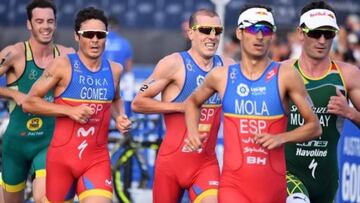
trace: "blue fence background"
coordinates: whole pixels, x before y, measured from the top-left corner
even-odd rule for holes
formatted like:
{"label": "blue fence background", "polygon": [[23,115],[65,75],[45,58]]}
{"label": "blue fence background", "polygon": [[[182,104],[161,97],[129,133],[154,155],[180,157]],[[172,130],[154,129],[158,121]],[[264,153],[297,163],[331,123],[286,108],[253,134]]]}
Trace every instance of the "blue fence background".
{"label": "blue fence background", "polygon": [[338,147],[339,172],[340,184],[338,191],[338,195],[337,200],[338,203],[360,203],[360,131],[358,127],[348,120],[346,120],[341,138]]}
{"label": "blue fence background", "polygon": [[[123,26],[129,28],[150,28],[173,29],[178,29],[182,21],[188,18],[192,12],[200,8],[214,8],[213,3],[209,0],[117,0],[53,0],[58,8],[58,22],[60,26],[72,26],[74,15],[79,9],[88,6],[95,6],[104,9],[108,15],[113,15],[120,19]],[[298,22],[298,13],[304,4],[310,2],[307,0],[252,0],[251,3],[258,4],[264,4],[270,6],[274,9],[276,22],[281,26],[293,26],[294,22]],[[0,25],[9,26],[23,26],[26,19],[25,7],[29,0],[6,0],[0,2]],[[360,1],[354,0],[327,0],[335,9],[338,15],[338,20],[343,21],[349,13],[360,13]],[[232,26],[236,25],[240,7],[249,2],[245,0],[232,0],[226,7],[225,25]]]}

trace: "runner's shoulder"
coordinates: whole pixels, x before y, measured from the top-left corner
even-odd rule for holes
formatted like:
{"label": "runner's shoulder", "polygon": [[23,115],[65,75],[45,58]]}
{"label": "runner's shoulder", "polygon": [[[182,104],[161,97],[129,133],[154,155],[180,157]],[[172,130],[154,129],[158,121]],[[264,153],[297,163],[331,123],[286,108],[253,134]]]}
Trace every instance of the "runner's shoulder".
{"label": "runner's shoulder", "polygon": [[75,53],[75,49],[71,47],[67,47],[63,45],[59,44],[56,44],[56,46],[59,50],[60,51],[60,55],[64,55],[68,54]]}
{"label": "runner's shoulder", "polygon": [[289,60],[285,60],[280,62],[281,66],[290,68],[293,67],[297,59],[287,59]]}

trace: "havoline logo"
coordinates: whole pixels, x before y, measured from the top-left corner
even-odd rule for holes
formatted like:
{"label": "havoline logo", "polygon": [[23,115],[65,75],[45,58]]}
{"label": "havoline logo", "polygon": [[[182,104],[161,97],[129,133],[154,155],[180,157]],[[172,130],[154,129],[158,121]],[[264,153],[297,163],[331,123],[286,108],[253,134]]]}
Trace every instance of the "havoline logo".
{"label": "havoline logo", "polygon": [[36,118],[33,118],[27,121],[27,129],[31,130],[29,131],[34,131],[38,130],[42,127],[43,123],[42,119],[38,117],[34,117]]}

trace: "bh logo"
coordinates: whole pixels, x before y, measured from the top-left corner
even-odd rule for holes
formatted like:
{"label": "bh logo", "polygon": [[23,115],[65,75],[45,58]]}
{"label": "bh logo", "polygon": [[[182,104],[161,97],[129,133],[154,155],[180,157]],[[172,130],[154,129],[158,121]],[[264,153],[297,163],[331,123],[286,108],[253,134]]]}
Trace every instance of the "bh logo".
{"label": "bh logo", "polygon": [[237,87],[237,94],[242,97],[248,96],[249,92],[249,89],[247,85],[243,83],[240,83]]}
{"label": "bh logo", "polygon": [[204,81],[204,76],[200,75],[198,75],[196,80],[197,86],[200,86]]}

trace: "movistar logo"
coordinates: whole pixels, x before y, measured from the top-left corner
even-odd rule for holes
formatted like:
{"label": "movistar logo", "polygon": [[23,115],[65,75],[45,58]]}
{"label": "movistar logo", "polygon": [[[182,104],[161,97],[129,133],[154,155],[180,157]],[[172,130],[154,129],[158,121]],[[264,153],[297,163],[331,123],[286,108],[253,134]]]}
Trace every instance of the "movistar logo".
{"label": "movistar logo", "polygon": [[87,137],[89,135],[94,135],[95,131],[95,129],[93,126],[91,127],[87,130],[86,130],[82,127],[78,129],[77,134],[78,137],[82,136],[83,137]]}

